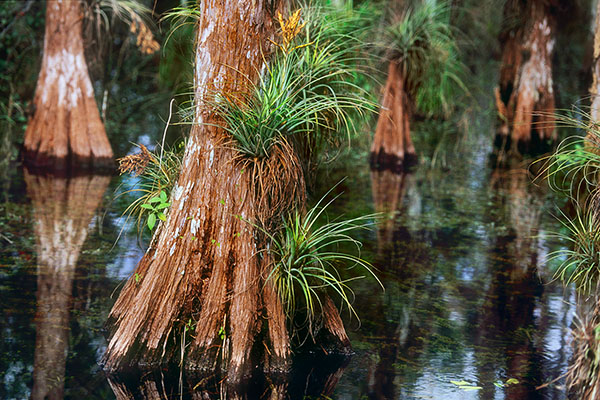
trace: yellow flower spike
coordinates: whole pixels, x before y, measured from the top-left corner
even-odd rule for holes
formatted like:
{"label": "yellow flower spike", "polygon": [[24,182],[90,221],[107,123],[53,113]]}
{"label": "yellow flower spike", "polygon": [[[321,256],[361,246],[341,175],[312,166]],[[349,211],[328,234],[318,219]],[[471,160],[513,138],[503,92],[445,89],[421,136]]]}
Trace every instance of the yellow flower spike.
{"label": "yellow flower spike", "polygon": [[301,30],[306,24],[306,22],[300,24],[301,12],[301,8],[292,13],[286,20],[278,10],[277,15],[277,19],[280,25],[281,33],[280,33],[282,41],[281,45],[277,45],[281,48],[286,52],[289,50],[289,46],[295,37],[299,34]]}

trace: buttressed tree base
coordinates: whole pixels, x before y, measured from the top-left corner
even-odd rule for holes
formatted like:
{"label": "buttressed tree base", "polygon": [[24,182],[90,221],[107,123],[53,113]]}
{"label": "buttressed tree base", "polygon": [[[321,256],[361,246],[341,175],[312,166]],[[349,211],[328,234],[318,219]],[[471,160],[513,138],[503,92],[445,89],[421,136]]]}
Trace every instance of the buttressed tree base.
{"label": "buttressed tree base", "polygon": [[36,110],[26,129],[24,148],[26,161],[32,166],[62,168],[70,164],[80,166],[90,165],[107,166],[112,164],[113,153],[100,117],[84,56],[84,50],[82,34],[82,21],[83,15],[79,1],[47,0],[46,21],[43,58],[33,103]]}
{"label": "buttressed tree base", "polygon": [[516,150],[522,149],[528,152],[531,143],[556,139],[554,120],[555,102],[552,72],[552,58],[555,40],[556,20],[553,9],[559,1],[529,0],[527,1],[510,1],[506,3],[504,13],[507,20],[512,22],[516,18],[520,23],[502,33],[500,38],[502,45],[502,63],[500,73],[500,85],[495,92],[497,110],[502,120],[499,135],[504,140],[504,146]]}
{"label": "buttressed tree base", "polygon": [[388,75],[384,91],[380,114],[371,148],[370,160],[372,165],[397,170],[402,170],[404,166],[412,164],[416,161],[416,152],[410,134],[411,103],[405,88],[406,82],[400,64],[390,60],[388,71]]}

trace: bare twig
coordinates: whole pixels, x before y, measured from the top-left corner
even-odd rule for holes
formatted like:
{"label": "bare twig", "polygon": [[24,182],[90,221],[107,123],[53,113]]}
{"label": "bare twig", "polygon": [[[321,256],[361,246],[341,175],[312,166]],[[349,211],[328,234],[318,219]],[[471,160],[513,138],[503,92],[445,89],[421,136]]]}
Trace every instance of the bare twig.
{"label": "bare twig", "polygon": [[11,22],[6,25],[2,30],[0,33],[0,38],[2,38],[14,23],[28,12],[34,2],[34,0],[29,0],[22,9],[21,11],[17,12],[13,19],[12,17]]}

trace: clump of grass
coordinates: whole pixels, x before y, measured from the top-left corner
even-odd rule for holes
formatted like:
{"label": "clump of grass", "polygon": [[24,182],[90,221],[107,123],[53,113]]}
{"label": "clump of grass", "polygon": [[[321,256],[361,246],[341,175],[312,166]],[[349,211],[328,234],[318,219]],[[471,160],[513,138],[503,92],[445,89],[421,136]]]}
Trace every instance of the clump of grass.
{"label": "clump of grass", "polygon": [[[361,243],[349,234],[354,231],[368,228],[377,216],[368,215],[346,220],[334,221],[318,224],[327,208],[336,198],[323,205],[324,201],[323,197],[318,203],[304,214],[298,211],[292,212],[284,220],[280,230],[275,235],[263,230],[269,241],[268,253],[273,257],[272,267],[268,276],[281,300],[288,319],[297,325],[292,327],[295,332],[306,327],[311,335],[319,319],[322,308],[320,296],[323,292],[329,290],[339,297],[343,307],[347,308],[352,315],[358,317],[352,305],[354,295],[348,284],[353,280],[364,278],[364,275],[343,278],[341,270],[359,267],[368,275],[374,277],[381,286],[381,283],[374,273],[371,264],[359,256],[340,252],[337,248],[341,245],[353,245],[360,251]],[[295,317],[300,314],[306,315],[303,320]]]}
{"label": "clump of grass", "polygon": [[[174,149],[164,149],[160,155],[150,151],[143,145],[137,145],[142,152],[118,159],[120,174],[129,173],[139,178],[134,187],[119,194],[120,195],[132,195],[136,198],[128,205],[123,214],[135,217],[139,228],[146,217],[151,218],[151,214],[156,214],[154,209],[157,205],[157,199],[162,199],[159,205],[166,204],[172,190],[178,178],[181,168],[185,144],[181,143]],[[148,225],[152,231],[155,224],[148,221]],[[164,207],[160,209],[162,213],[166,211]]]}
{"label": "clump of grass", "polygon": [[408,9],[393,21],[386,30],[383,41],[379,45],[390,61],[397,63],[406,82],[406,87],[410,97],[415,103],[418,110],[427,115],[443,114],[448,117],[458,97],[467,91],[462,79],[466,68],[460,59],[458,47],[450,20],[450,7],[446,1],[436,2],[424,1],[418,7]]}

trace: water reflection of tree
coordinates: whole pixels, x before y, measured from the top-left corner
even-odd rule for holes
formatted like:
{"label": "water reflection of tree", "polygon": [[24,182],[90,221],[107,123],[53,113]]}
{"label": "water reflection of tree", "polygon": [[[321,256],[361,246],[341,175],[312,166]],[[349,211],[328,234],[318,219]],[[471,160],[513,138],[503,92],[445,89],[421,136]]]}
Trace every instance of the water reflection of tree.
{"label": "water reflection of tree", "polygon": [[108,176],[79,176],[70,178],[47,175],[37,175],[25,170],[25,180],[28,194],[32,201],[34,213],[38,271],[37,284],[36,340],[34,362],[32,399],[51,399],[64,397],[65,369],[69,344],[69,319],[75,270],[82,246],[87,236],[90,223],[110,180]]}
{"label": "water reflection of tree", "polygon": [[[369,366],[368,386],[365,390],[371,399],[386,399],[398,397],[398,387],[415,379],[418,372],[411,370],[414,365],[413,359],[421,353],[427,342],[423,339],[432,328],[433,319],[419,317],[418,313],[422,311],[437,313],[435,299],[439,293],[439,287],[426,280],[430,277],[431,263],[428,247],[420,232],[412,232],[402,221],[406,208],[403,204],[408,191],[416,198],[414,177],[408,173],[395,173],[386,170],[371,172],[372,192],[375,210],[384,214],[384,218],[377,227],[377,243],[378,251],[376,266],[380,271],[385,271],[381,276],[386,286],[386,292],[373,303],[369,303],[369,310],[359,311],[361,315],[367,313],[382,321],[370,329],[367,340],[377,342],[378,351],[374,359],[374,365]],[[407,199],[410,204],[413,199]],[[399,368],[404,368],[400,374]]]}
{"label": "water reflection of tree", "polygon": [[[379,225],[377,266],[387,291],[381,296],[358,292],[357,297],[366,296],[370,300],[358,305],[359,315],[366,315],[358,338],[352,341],[367,349],[365,357],[370,372],[360,394],[375,399],[431,394],[436,398],[444,393],[460,392],[449,380],[465,380],[483,387],[477,394],[481,399],[500,397],[515,398],[555,395],[560,398],[559,390],[552,386],[536,392],[535,387],[559,376],[566,361],[565,332],[571,310],[551,288],[546,288],[540,280],[547,276],[536,269],[550,246],[543,232],[541,213],[546,204],[546,190],[533,187],[525,175],[496,173],[492,180],[487,172],[467,171],[469,183],[461,186],[451,181],[456,172],[417,171],[414,177],[393,176],[386,181],[383,173],[372,174],[374,203],[377,211],[397,210],[394,216]],[[517,378],[521,384],[499,390],[493,383],[511,377]],[[446,380],[431,385],[430,380]]]}
{"label": "water reflection of tree", "polygon": [[500,195],[499,203],[504,204],[512,230],[510,234],[511,240],[509,245],[516,267],[515,274],[522,274],[538,265],[538,233],[540,225],[540,218],[544,209],[545,195],[544,186],[534,186],[529,171],[523,168],[507,170],[496,170],[492,173],[491,182],[493,188],[497,190]]}
{"label": "water reflection of tree", "polygon": [[396,173],[389,170],[371,170],[371,176],[373,201],[376,212],[383,214],[383,219],[379,224],[377,231],[378,257],[381,257],[383,252],[389,250],[394,241],[395,232],[398,228],[396,223],[395,218],[406,192],[407,188],[413,184],[413,178],[411,174],[407,173]]}
{"label": "water reflection of tree", "polygon": [[[539,251],[546,246],[540,227],[546,192],[543,187],[534,186],[526,169],[496,170],[492,174],[491,183],[497,197],[493,205],[502,204],[502,208],[493,210],[507,217],[508,231],[497,231],[491,241],[487,258],[489,277],[483,304],[479,310],[472,331],[474,345],[489,349],[485,352],[476,352],[479,382],[505,381],[509,378],[517,379],[520,383],[504,388],[506,398],[519,399],[544,398],[549,395],[553,398],[561,398],[561,391],[550,386],[538,391],[535,387],[557,377],[548,375],[548,369],[543,367],[548,361],[544,335],[548,330],[551,322],[548,318],[550,295],[543,282],[539,269],[543,262],[543,255]],[[493,398],[497,388],[487,385],[480,392],[480,398]],[[559,363],[566,359],[564,341],[558,356]],[[563,307],[562,312],[569,313],[569,307]]]}
{"label": "water reflection of tree", "polygon": [[201,374],[195,375],[193,371],[181,371],[179,367],[175,366],[166,369],[147,372],[136,370],[109,376],[109,383],[117,400],[126,400],[134,398],[148,400],[158,400],[182,397],[188,399],[208,400],[213,399],[258,399],[273,400],[296,399],[327,399],[332,396],[335,388],[348,362],[347,357],[322,357],[318,355],[296,357],[291,373],[255,379],[238,386],[228,385],[225,381],[212,380]]}

